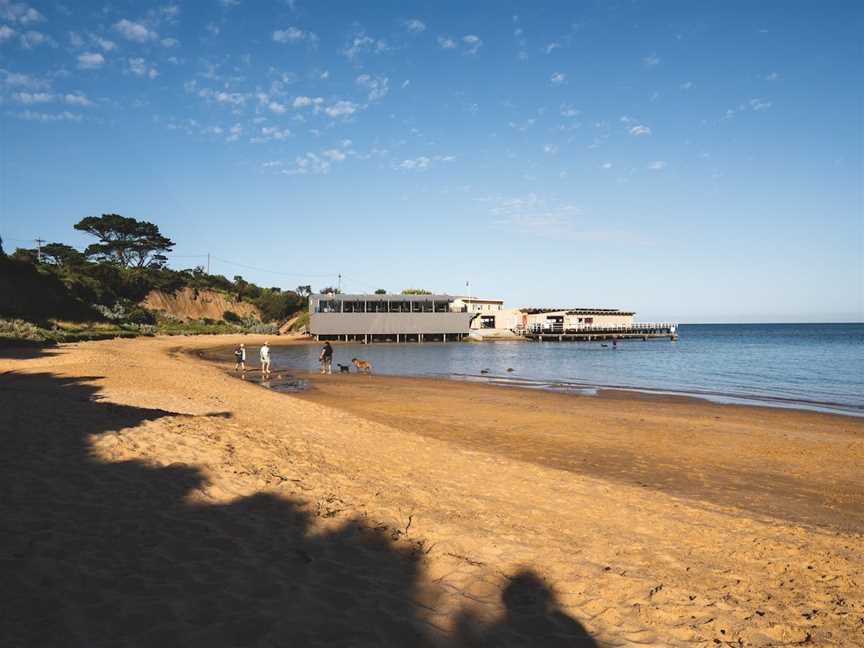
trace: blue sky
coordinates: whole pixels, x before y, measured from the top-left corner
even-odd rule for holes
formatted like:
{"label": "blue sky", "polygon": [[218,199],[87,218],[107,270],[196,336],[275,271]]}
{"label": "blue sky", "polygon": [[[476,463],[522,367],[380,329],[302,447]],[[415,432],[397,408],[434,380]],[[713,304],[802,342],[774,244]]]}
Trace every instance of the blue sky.
{"label": "blue sky", "polygon": [[504,298],[509,305],[611,306],[637,310],[639,319],[694,321],[847,321],[864,319],[862,229],[862,121],[864,5],[858,2],[420,2],[328,3],[294,0],[203,0],[170,2],[0,2],[0,230],[8,250],[38,237],[84,246],[88,241],[71,228],[83,216],[112,212],[156,222],[177,243],[171,266],[192,267],[212,254],[211,271],[281,287],[335,284],[337,272],[350,292],[417,287],[459,294],[470,280],[472,294]]}

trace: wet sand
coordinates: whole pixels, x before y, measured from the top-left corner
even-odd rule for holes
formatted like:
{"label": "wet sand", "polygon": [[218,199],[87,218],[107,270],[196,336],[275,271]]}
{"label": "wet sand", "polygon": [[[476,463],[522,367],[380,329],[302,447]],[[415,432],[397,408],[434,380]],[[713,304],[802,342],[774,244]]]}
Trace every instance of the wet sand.
{"label": "wet sand", "polygon": [[864,433],[860,419],[612,393],[583,397],[443,381],[357,376],[311,376],[308,392],[285,395],[236,378],[225,366],[196,358],[197,353],[243,341],[254,348],[263,337],[116,340],[0,354],[0,428],[5,443],[0,465],[0,559],[5,581],[0,593],[0,634],[9,645],[254,646],[317,645],[422,646],[861,646],[864,627],[862,508]]}

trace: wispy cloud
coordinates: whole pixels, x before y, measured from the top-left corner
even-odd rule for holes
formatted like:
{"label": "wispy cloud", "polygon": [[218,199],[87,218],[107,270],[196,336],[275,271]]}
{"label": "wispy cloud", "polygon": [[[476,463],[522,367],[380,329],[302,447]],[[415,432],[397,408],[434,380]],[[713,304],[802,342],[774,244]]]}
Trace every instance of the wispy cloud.
{"label": "wispy cloud", "polygon": [[138,57],[132,57],[127,60],[128,71],[136,76],[145,77],[152,79],[156,78],[159,74],[158,70],[147,62],[144,58]]}
{"label": "wispy cloud", "polygon": [[678,87],[683,90],[687,90],[692,89],[694,85],[692,81],[688,81],[683,83]]}
{"label": "wispy cloud", "polygon": [[645,67],[653,67],[659,65],[661,61],[659,57],[655,54],[643,57],[642,62]]}
{"label": "wispy cloud", "polygon": [[395,169],[403,171],[424,171],[430,168],[434,163],[443,162],[450,162],[456,159],[454,155],[436,155],[431,157],[425,156],[421,156],[411,159],[405,159],[395,164]]}
{"label": "wispy cloud", "polygon": [[405,21],[405,26],[407,30],[413,33],[423,33],[426,29],[426,25],[419,19],[414,18]]}
{"label": "wispy cloud", "polygon": [[152,30],[142,23],[132,21],[124,18],[114,24],[113,29],[126,39],[130,41],[141,43],[145,43],[159,39],[158,33]]}
{"label": "wispy cloud", "polygon": [[28,25],[41,22],[46,19],[40,12],[23,2],[16,2],[9,0],[0,0],[0,18],[6,21],[23,25]]}
{"label": "wispy cloud", "polygon": [[368,91],[368,101],[373,102],[379,100],[388,94],[389,90],[389,79],[383,76],[373,77],[368,74],[362,74],[355,79],[356,84]]}
{"label": "wispy cloud", "polygon": [[465,46],[465,53],[472,55],[477,53],[477,52],[483,44],[483,42],[477,35],[470,34],[463,36],[462,40]]}
{"label": "wispy cloud", "polygon": [[772,102],[759,98],[755,98],[750,100],[750,107],[755,111],[763,111],[768,109],[772,106]]}
{"label": "wispy cloud", "polygon": [[559,72],[554,72],[550,78],[550,83],[553,85],[563,85],[566,81],[566,74]]}
{"label": "wispy cloud", "polygon": [[57,45],[56,41],[50,36],[42,32],[33,30],[29,30],[20,35],[20,44],[25,49],[31,49],[43,45],[47,45],[55,48]]}
{"label": "wispy cloud", "polygon": [[350,101],[344,100],[340,100],[331,105],[324,108],[324,113],[332,118],[349,117],[358,111],[359,107],[358,105]]}
{"label": "wispy cloud", "polygon": [[77,55],[77,68],[82,69],[89,70],[101,68],[105,63],[105,58],[101,53],[93,52],[85,52]]}
{"label": "wispy cloud", "polygon": [[295,44],[304,43],[314,46],[318,44],[318,37],[315,33],[303,30],[293,26],[290,26],[283,30],[277,30],[272,33],[272,40],[279,43]]}
{"label": "wispy cloud", "polygon": [[11,28],[6,25],[0,25],[0,44],[1,44],[14,38],[17,33],[14,29]]}
{"label": "wispy cloud", "polygon": [[355,32],[350,38],[347,44],[340,52],[351,62],[357,64],[360,62],[361,57],[367,54],[378,54],[389,51],[390,47],[385,40],[371,37],[362,29]]}
{"label": "wispy cloud", "polygon": [[457,42],[452,38],[448,36],[438,36],[437,41],[439,45],[443,49],[456,49],[458,46]]}
{"label": "wispy cloud", "polygon": [[78,122],[82,121],[82,115],[66,111],[55,113],[49,113],[35,112],[28,110],[20,113],[15,113],[16,117],[29,121],[50,122],[61,122],[65,121]]}
{"label": "wispy cloud", "polygon": [[636,125],[629,128],[628,131],[632,136],[641,136],[650,135],[652,131],[649,127],[642,125]]}
{"label": "wispy cloud", "polygon": [[659,171],[664,169],[668,166],[666,161],[656,160],[658,161],[652,161],[648,166],[649,170]]}

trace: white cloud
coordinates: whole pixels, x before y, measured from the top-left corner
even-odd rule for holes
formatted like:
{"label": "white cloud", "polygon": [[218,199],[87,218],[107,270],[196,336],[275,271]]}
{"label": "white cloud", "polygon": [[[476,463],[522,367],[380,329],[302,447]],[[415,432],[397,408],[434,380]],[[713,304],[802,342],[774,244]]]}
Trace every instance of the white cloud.
{"label": "white cloud", "polygon": [[12,39],[15,36],[17,32],[13,29],[5,25],[0,25],[0,44]]}
{"label": "white cloud", "polygon": [[565,236],[579,234],[572,231],[572,219],[582,213],[578,207],[570,204],[561,204],[554,200],[548,200],[532,193],[524,197],[509,198],[495,197],[482,199],[495,205],[488,210],[493,217],[491,225],[510,228],[519,232],[541,236]]}
{"label": "white cloud", "polygon": [[455,40],[449,37],[445,36],[438,36],[437,41],[439,45],[442,49],[456,49],[458,46]]}
{"label": "white cloud", "polygon": [[243,128],[241,124],[236,124],[230,128],[228,137],[226,139],[227,142],[232,142],[237,141],[243,132]]}
{"label": "white cloud", "polygon": [[406,79],[401,85],[402,90],[403,89],[408,87],[411,83],[411,81]]}
{"label": "white cloud", "polygon": [[293,26],[289,26],[286,30],[277,30],[272,33],[272,40],[279,43],[285,43],[294,44],[304,42],[314,46],[319,40],[317,35],[311,32],[305,31]]}
{"label": "white cloud", "polygon": [[777,72],[773,72],[763,77],[768,81],[774,81],[779,80],[780,76]]}
{"label": "white cloud", "polygon": [[85,52],[77,56],[77,65],[79,69],[97,69],[101,67],[105,64],[105,58],[101,53]]}
{"label": "white cloud", "polygon": [[[244,105],[249,97],[246,94],[226,91],[215,91],[209,88],[203,88],[197,91],[198,96],[208,101],[212,101],[221,104],[236,106]],[[195,92],[197,84],[193,81],[183,84],[187,92]],[[266,101],[266,95],[262,95]]]}
{"label": "white cloud", "polygon": [[359,106],[351,101],[340,100],[324,109],[324,112],[329,116],[333,118],[344,117],[348,117],[354,114],[358,110]]}
{"label": "white cloud", "polygon": [[290,130],[286,128],[282,129],[275,127],[262,127],[259,132],[259,134],[249,140],[253,143],[264,143],[273,140],[282,141],[288,139],[291,134]]}
{"label": "white cloud", "polygon": [[482,40],[478,36],[471,34],[463,36],[462,40],[466,47],[466,53],[471,55],[476,54],[479,49],[483,44]]}
{"label": "white cloud", "polygon": [[39,79],[25,74],[17,73],[11,73],[4,69],[0,69],[0,75],[5,85],[13,87],[22,87],[37,90],[50,88],[51,83],[49,80]]}
{"label": "white cloud", "polygon": [[370,53],[379,54],[390,50],[390,48],[384,39],[376,39],[367,35],[362,29],[353,36],[346,47],[341,52],[347,59],[353,63],[357,62],[360,56]]}
{"label": "white cloud", "polygon": [[15,115],[19,118],[31,121],[50,122],[71,121],[76,122],[80,122],[82,119],[81,115],[67,111],[64,111],[60,113],[45,113],[33,112],[28,110]]}
{"label": "white cloud", "polygon": [[562,104],[560,111],[561,116],[568,117],[577,117],[580,113],[580,111],[574,107],[566,104]]}
{"label": "white cloud", "polygon": [[356,84],[364,88],[368,91],[368,99],[370,102],[380,100],[389,93],[389,79],[383,76],[373,77],[368,74],[362,74],[355,79]]}
{"label": "white cloud", "polygon": [[26,105],[30,105],[42,103],[50,103],[54,102],[56,98],[54,94],[43,92],[34,93],[26,92],[18,92],[13,94],[13,99],[17,102]]}
{"label": "white cloud", "polygon": [[665,169],[667,166],[667,162],[658,160],[652,162],[648,165],[648,169],[657,171]]}
{"label": "white cloud", "polygon": [[220,27],[214,23],[211,22],[204,26],[205,28],[210,35],[214,37],[219,35],[221,31]]}
{"label": "white cloud", "polygon": [[314,105],[316,108],[323,103],[323,99],[319,97],[313,98],[306,96],[299,96],[294,99],[293,104],[292,104],[294,108],[302,108],[312,106]]}
{"label": "white cloud", "polygon": [[397,165],[400,170],[424,170],[428,168],[431,162],[430,158],[423,156],[413,159],[406,159]]}
{"label": "white cloud", "polygon": [[150,66],[145,59],[138,57],[128,58],[128,70],[133,74],[140,77],[144,77],[145,76],[151,79],[155,78],[159,74],[155,67]]}
{"label": "white cloud", "polygon": [[86,107],[90,107],[96,105],[87,96],[80,92],[68,93],[63,96],[63,100],[66,104]]}
{"label": "white cloud", "polygon": [[547,44],[544,49],[544,50],[547,55],[549,54],[556,49],[561,48],[560,44],[556,42],[552,42],[552,43]]}
{"label": "white cloud", "polygon": [[548,144],[543,146],[544,153],[553,155],[557,153],[559,149],[556,145],[555,145]]}
{"label": "white cloud", "polygon": [[35,9],[22,2],[13,2],[10,0],[0,0],[0,18],[13,23],[17,23],[24,25],[40,22],[45,20],[44,16]]}
{"label": "white cloud", "polygon": [[652,130],[648,127],[643,125],[636,125],[628,129],[628,131],[631,135],[636,136],[650,135]]}
{"label": "white cloud", "polygon": [[134,22],[124,18],[113,25],[113,29],[119,33],[128,40],[140,43],[144,43],[158,39],[158,34],[141,23]]}
{"label": "white cloud", "polygon": [[688,81],[684,83],[683,83],[678,87],[683,90],[687,90],[691,89],[694,85],[692,81]]}
{"label": "white cloud", "polygon": [[22,47],[29,49],[42,45],[56,46],[56,43],[52,37],[39,31],[28,30],[20,36],[20,42]]}
{"label": "white cloud", "polygon": [[642,59],[643,64],[647,67],[652,67],[657,66],[660,62],[660,58],[655,54],[646,57]]}
{"label": "white cloud", "polygon": [[287,109],[286,106],[276,101],[271,101],[268,105],[268,109],[272,112],[276,114],[281,114],[285,113]]}
{"label": "white cloud", "polygon": [[346,153],[339,149],[332,148],[334,149],[327,149],[322,152],[322,156],[327,158],[333,161],[343,161],[347,158]]}
{"label": "white cloud", "polygon": [[772,105],[772,103],[763,99],[755,98],[750,100],[750,104],[751,108],[755,111],[763,111],[769,109]]}
{"label": "white cloud", "polygon": [[553,85],[563,85],[566,81],[566,74],[559,72],[555,72],[557,73],[553,73],[550,79],[550,83]]}
{"label": "white cloud", "polygon": [[92,36],[92,41],[105,51],[111,51],[115,49],[116,45],[113,41],[97,36]]}
{"label": "white cloud", "polygon": [[606,162],[602,164],[602,168],[605,169],[611,169],[613,166],[614,165],[610,162]]}
{"label": "white cloud", "polygon": [[425,23],[415,18],[406,21],[405,24],[406,28],[411,32],[416,33],[420,33],[425,31],[426,27]]}
{"label": "white cloud", "polygon": [[170,38],[163,38],[160,42],[162,46],[167,48],[171,48],[175,47],[179,45],[179,39],[168,37]]}

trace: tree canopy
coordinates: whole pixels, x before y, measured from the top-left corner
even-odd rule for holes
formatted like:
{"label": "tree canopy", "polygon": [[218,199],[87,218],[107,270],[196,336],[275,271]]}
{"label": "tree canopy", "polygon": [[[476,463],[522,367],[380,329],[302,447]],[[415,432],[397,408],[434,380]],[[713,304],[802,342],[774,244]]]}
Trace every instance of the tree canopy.
{"label": "tree canopy", "polygon": [[424,289],[414,288],[406,288],[401,291],[401,294],[406,295],[431,295],[432,292]]}
{"label": "tree canopy", "polygon": [[85,255],[74,248],[66,244],[54,242],[48,244],[41,248],[41,252],[42,258],[55,265],[63,267],[68,267],[80,265],[86,261]]}
{"label": "tree canopy", "polygon": [[375,294],[382,295],[387,293],[386,289],[380,288],[375,290]]}
{"label": "tree canopy", "polygon": [[342,292],[340,289],[330,286],[326,287],[325,287],[320,290],[320,294],[339,294]]}
{"label": "tree canopy", "polygon": [[126,217],[116,214],[104,214],[84,218],[74,226],[76,230],[85,232],[97,238],[100,242],[89,245],[85,251],[86,256],[116,263],[124,267],[142,268],[155,267],[163,267],[168,259],[163,255],[172,249],[174,244],[170,239],[162,235],[155,224]]}

